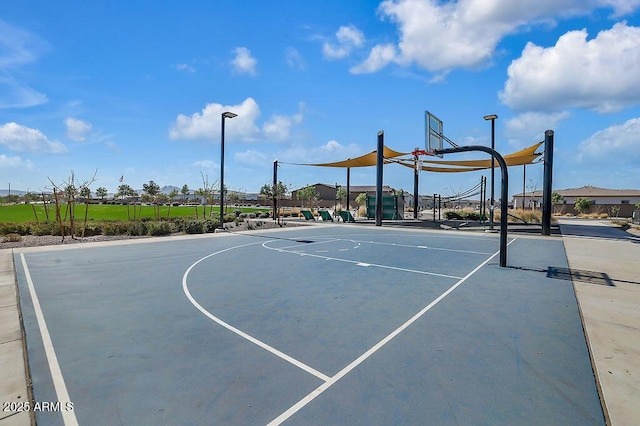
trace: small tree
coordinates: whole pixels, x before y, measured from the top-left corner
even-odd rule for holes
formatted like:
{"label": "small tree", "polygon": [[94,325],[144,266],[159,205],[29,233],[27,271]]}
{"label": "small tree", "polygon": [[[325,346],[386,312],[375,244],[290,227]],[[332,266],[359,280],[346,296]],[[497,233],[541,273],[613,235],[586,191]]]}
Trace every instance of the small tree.
{"label": "small tree", "polygon": [[168,207],[167,218],[171,217],[170,216],[170,213],[171,207],[173,204],[175,198],[180,194],[178,190],[177,189],[173,189],[168,195]]}
{"label": "small tree", "polygon": [[185,201],[188,202],[188,198],[190,193],[190,190],[187,184],[184,184],[181,189],[181,191],[180,191],[183,196]]}
{"label": "small tree", "polygon": [[[133,197],[137,195],[136,191],[130,186],[127,184],[123,184],[119,186],[117,191],[115,195],[115,198],[121,198],[123,201],[125,197]],[[131,220],[129,207],[129,203],[127,203],[127,210],[128,220]],[[134,220],[135,218],[135,208],[134,210]]]}
{"label": "small tree", "polygon": [[154,207],[154,215],[156,220],[159,220],[159,206],[157,198],[160,192],[160,188],[158,184],[157,184],[152,180],[147,184],[143,184],[143,189],[144,193],[148,195]]}
{"label": "small tree", "polygon": [[346,200],[347,196],[346,189],[343,187],[339,187],[336,193],[336,198],[341,204]]}
{"label": "small tree", "polygon": [[592,200],[586,197],[580,197],[576,200],[575,205],[575,209],[578,213],[582,214],[587,212],[591,207],[594,203]]}
{"label": "small tree", "polygon": [[554,212],[556,212],[556,206],[563,203],[564,199],[564,197],[560,194],[559,193],[554,191],[551,198],[552,199],[552,203],[554,207]]}
{"label": "small tree", "polygon": [[309,207],[312,207],[314,201],[318,199],[319,195],[315,190],[315,187],[311,185],[307,185],[307,186],[297,191],[297,199],[302,200],[302,207],[304,207],[304,201],[307,200],[309,201]]}
{"label": "small tree", "polygon": [[103,187],[99,187],[96,191],[96,195],[100,198],[101,202],[103,202],[108,193],[107,189]]}
{"label": "small tree", "polygon": [[[56,216],[61,230],[63,242],[65,235],[63,221],[62,221],[59,210],[59,196],[63,194],[67,202],[67,212],[70,218],[70,224],[69,229],[71,237],[75,239],[75,201],[77,196],[83,191],[85,195],[90,184],[94,182],[97,171],[97,169],[92,178],[77,185],[73,169],[69,178],[60,184],[55,184],[49,177],[49,180],[53,186],[56,205]],[[88,195],[90,196],[90,190]]]}
{"label": "small tree", "polygon": [[[263,185],[260,191],[260,195],[265,199],[265,204],[267,199],[271,199],[276,198],[277,202],[278,201],[283,198],[288,191],[287,185],[280,180],[275,187],[271,184],[267,184]],[[279,219],[278,212],[274,211],[273,216],[274,220]]]}
{"label": "small tree", "polygon": [[365,205],[367,197],[367,193],[362,192],[364,193],[359,193],[355,200],[356,203],[361,207]]}
{"label": "small tree", "polygon": [[83,221],[83,225],[81,237],[84,238],[85,234],[88,216],[89,200],[90,202],[91,196],[91,191],[89,187],[85,186],[84,186],[80,188],[79,195],[85,199],[85,212]]}

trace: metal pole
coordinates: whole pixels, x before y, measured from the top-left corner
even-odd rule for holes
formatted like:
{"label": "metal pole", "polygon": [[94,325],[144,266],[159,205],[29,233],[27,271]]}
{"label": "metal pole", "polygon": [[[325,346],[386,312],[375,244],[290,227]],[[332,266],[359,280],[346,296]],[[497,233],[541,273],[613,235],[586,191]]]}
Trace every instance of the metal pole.
{"label": "metal pole", "polygon": [[377,173],[376,188],[376,205],[375,226],[382,226],[382,216],[383,212],[382,195],[383,178],[384,138],[384,131],[379,131],[377,135],[377,162],[376,169]]}
{"label": "metal pole", "polygon": [[484,195],[483,190],[483,184],[484,176],[481,176],[480,189],[480,221],[482,224],[483,220],[483,213],[482,209],[483,205],[483,199]]}
{"label": "metal pole", "polygon": [[334,216],[335,216],[337,208],[337,204],[338,190],[338,184],[336,181],[335,187],[334,204]]}
{"label": "metal pole", "polygon": [[221,117],[221,166],[220,189],[220,211],[219,213],[220,221],[219,225],[221,229],[224,229],[224,218],[223,214],[224,198],[224,162],[225,128],[225,114],[223,113]]}
{"label": "metal pole", "polygon": [[277,173],[278,161],[276,160],[274,161],[273,178],[273,189],[272,193],[273,197],[273,220],[279,220],[277,206],[277,188],[278,190],[277,181]]}
{"label": "metal pole", "polygon": [[347,190],[346,188],[347,193],[346,210],[349,211],[350,207],[350,199],[349,201],[350,193],[350,169],[351,168],[347,167]]}
{"label": "metal pole", "polygon": [[442,203],[441,196],[442,195],[438,194],[438,221],[442,220],[441,219],[441,215]]}
{"label": "metal pole", "polygon": [[433,216],[434,224],[436,221],[436,195],[438,195],[434,193],[433,196]]}
{"label": "metal pole", "polygon": [[526,165],[523,165],[523,177],[522,196],[522,208],[524,211],[525,207],[525,201],[526,181]]}
{"label": "metal pole", "polygon": [[[414,200],[414,219],[418,219],[419,197],[418,191],[419,181],[418,158],[418,157],[419,156],[415,155],[414,160],[415,164],[414,175],[414,192],[413,196]],[[418,148],[415,149],[418,150]]]}
{"label": "metal pole", "polygon": [[475,151],[482,151],[490,154],[499,163],[501,170],[501,215],[500,238],[500,267],[506,267],[507,259],[507,216],[508,206],[507,202],[508,194],[508,174],[507,165],[504,159],[499,153],[492,149],[482,146],[465,146],[467,147],[448,148],[446,149],[436,150],[436,154],[444,154],[464,152]]}
{"label": "metal pole", "polygon": [[[494,213],[495,205],[494,192],[495,170],[495,163],[494,158],[492,155],[491,164],[491,187],[490,210],[490,229],[493,230],[494,228]],[[491,118],[491,149],[495,151],[495,118]],[[506,210],[501,211],[501,217],[504,216],[506,217]]]}
{"label": "metal pole", "polygon": [[547,130],[545,133],[544,169],[543,196],[542,228],[542,235],[546,236],[550,235],[552,200],[552,182],[553,160],[554,138],[554,130]]}

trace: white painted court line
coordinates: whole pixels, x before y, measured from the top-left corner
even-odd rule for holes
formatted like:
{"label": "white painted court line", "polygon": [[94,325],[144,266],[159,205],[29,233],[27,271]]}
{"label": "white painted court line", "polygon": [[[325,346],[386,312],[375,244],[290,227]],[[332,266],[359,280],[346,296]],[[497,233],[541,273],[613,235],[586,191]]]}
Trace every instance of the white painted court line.
{"label": "white painted court line", "polygon": [[221,319],[212,314],[199,304],[191,294],[188,288],[187,279],[190,272],[196,265],[209,258],[222,253],[239,248],[260,244],[262,242],[255,242],[246,244],[235,246],[212,253],[200,259],[191,265],[185,272],[182,279],[182,284],[183,290],[188,300],[202,313],[210,319],[225,328],[271,353],[324,381],[330,380],[328,376],[282,352],[263,342],[227,323]]}
{"label": "white painted court line", "polygon": [[[27,283],[34,310],[42,339],[45,352],[58,402],[64,407],[66,403],[72,403],[67,390],[48,329],[30,273],[24,254],[20,253],[21,262],[24,270]],[[78,425],[78,422],[74,412],[75,411],[62,409],[61,412],[64,424],[69,426]]]}
{"label": "white painted court line", "polygon": [[299,247],[307,247],[312,245],[323,244],[332,242],[341,240],[339,239],[326,239],[328,240],[317,241],[306,243],[301,243],[289,246],[281,247],[281,249],[291,249]]}
{"label": "white painted court line", "polygon": [[[368,266],[379,268],[419,274],[423,275],[434,276],[453,279],[459,279],[462,277],[445,274],[410,269],[379,264],[367,263],[365,264]],[[336,261],[345,263],[349,263],[361,266],[366,263],[364,262],[325,256],[319,254],[305,253],[305,256],[317,258],[329,261]],[[281,249],[268,246],[269,241],[262,244],[264,248],[284,253],[300,255],[302,254],[300,252]]]}
{"label": "white painted court line", "polygon": [[376,245],[383,245],[399,247],[412,248],[425,249],[429,250],[442,251],[462,253],[474,254],[485,255],[489,255],[493,253],[488,252],[473,251],[469,250],[453,249],[438,247],[429,246],[423,245],[413,245],[393,243],[388,243],[369,241],[363,241],[351,240],[351,241],[359,243],[371,244]]}
{"label": "white painted court line", "polygon": [[[450,294],[458,287],[500,253],[501,252],[497,251],[444,292],[428,305],[399,327],[339,372],[296,403],[267,425],[278,425],[285,421],[341,379],[411,325]],[[507,243],[511,244],[516,238]]]}

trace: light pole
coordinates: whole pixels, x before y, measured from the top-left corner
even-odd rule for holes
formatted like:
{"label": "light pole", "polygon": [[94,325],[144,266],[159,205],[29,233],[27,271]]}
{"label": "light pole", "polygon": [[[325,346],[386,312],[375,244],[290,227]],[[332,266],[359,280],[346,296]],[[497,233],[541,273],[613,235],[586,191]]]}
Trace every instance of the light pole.
{"label": "light pole", "polygon": [[[494,195],[495,165],[495,161],[492,156],[491,163],[491,179],[490,210],[490,230],[494,230]],[[495,151],[495,120],[499,117],[495,114],[494,114],[484,116],[484,120],[491,121],[491,149]],[[502,215],[506,215],[508,212],[501,212]]]}
{"label": "light pole", "polygon": [[223,112],[221,115],[221,166],[220,189],[220,223],[219,225],[221,229],[224,229],[224,209],[223,211],[224,203],[224,151],[225,129],[225,118],[232,118],[237,117],[237,114],[230,112]]}

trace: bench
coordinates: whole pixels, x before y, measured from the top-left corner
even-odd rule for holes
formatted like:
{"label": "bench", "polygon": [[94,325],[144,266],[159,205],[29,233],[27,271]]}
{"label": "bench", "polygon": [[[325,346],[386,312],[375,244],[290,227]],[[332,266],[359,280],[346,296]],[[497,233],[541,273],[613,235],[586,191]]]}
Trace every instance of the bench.
{"label": "bench", "polygon": [[300,212],[304,217],[307,220],[314,220],[315,222],[315,218],[313,215],[311,211],[307,210],[301,210]]}
{"label": "bench", "polygon": [[340,211],[339,214],[343,221],[344,222],[354,223],[355,221],[350,211]]}
{"label": "bench", "polygon": [[333,219],[331,215],[328,211],[324,210],[320,210],[319,212],[321,217],[323,221],[329,221],[333,222]]}

